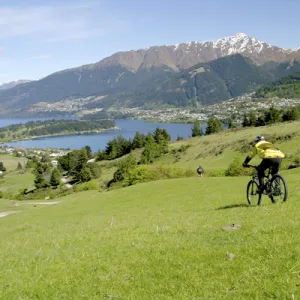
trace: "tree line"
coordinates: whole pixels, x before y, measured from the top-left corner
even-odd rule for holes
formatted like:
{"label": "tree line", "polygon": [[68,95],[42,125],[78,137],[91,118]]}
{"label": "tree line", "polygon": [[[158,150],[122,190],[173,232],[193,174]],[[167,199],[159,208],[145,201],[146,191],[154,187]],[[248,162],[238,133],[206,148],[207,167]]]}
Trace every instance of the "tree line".
{"label": "tree line", "polygon": [[[256,127],[263,126],[280,122],[293,121],[300,119],[300,106],[296,107],[291,107],[284,109],[278,109],[272,106],[268,109],[260,113],[252,111],[249,113],[244,115],[242,123],[242,127]],[[237,127],[236,121],[233,117],[228,120],[228,127],[231,128]]]}
{"label": "tree line", "polygon": [[168,132],[164,129],[156,128],[154,132],[146,135],[142,133],[138,132],[134,136],[133,140],[129,139],[119,136],[113,139],[108,142],[106,147],[103,151],[99,150],[96,155],[96,161],[109,160],[113,160],[127,154],[136,149],[145,148],[142,154],[142,161],[146,161],[150,162],[157,157],[163,153],[167,152],[168,144],[171,138]]}
{"label": "tree line", "polygon": [[200,125],[200,121],[199,120],[195,120],[193,124],[192,133],[192,137],[207,135],[220,132],[224,130],[223,124],[222,121],[217,118],[213,117],[211,118],[209,118],[207,122],[207,126],[205,132],[202,129]]}

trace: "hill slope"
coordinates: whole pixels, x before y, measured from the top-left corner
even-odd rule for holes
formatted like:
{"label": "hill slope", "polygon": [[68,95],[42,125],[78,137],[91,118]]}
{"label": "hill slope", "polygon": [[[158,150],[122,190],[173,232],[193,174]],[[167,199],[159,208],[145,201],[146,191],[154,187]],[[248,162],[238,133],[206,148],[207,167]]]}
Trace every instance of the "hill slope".
{"label": "hill slope", "polygon": [[254,96],[254,97],[259,98],[268,98],[278,96],[276,97],[292,99],[293,98],[300,98],[300,72],[297,72],[282,78],[276,81],[262,87],[258,89]]}
{"label": "hill slope", "polygon": [[[0,273],[3,284],[0,290],[0,298],[5,299],[14,299],[20,297],[27,299],[41,298],[50,299],[76,299],[80,298],[95,299],[103,298],[140,299],[191,299],[201,298],[222,299],[228,297],[232,299],[261,299],[268,298],[287,299],[299,293],[298,282],[299,263],[298,256],[300,248],[298,223],[300,210],[298,182],[299,170],[284,173],[289,183],[291,195],[287,203],[279,205],[273,205],[266,201],[262,207],[255,208],[245,205],[245,188],[248,178],[209,178],[179,179],[149,183],[101,194],[97,192],[86,192],[65,197],[61,203],[50,207],[32,206],[16,214],[0,219],[0,229],[1,235],[0,246],[1,252]],[[221,227],[233,223],[241,225],[241,229],[233,231],[222,231]],[[234,260],[228,260],[227,252],[234,254]]]}
{"label": "hill slope", "polygon": [[[264,71],[266,70],[253,64],[253,62],[239,54],[213,60],[212,62],[199,64],[187,70],[172,76],[167,80],[159,84],[155,84],[149,89],[140,88],[133,94],[128,95],[130,105],[134,107],[144,105],[148,106],[152,104],[166,104],[178,106],[185,106],[192,105],[197,106],[197,103],[204,105],[212,104],[232,98],[253,90],[257,86],[270,81],[272,77],[271,73]],[[124,102],[123,98],[120,102]]]}

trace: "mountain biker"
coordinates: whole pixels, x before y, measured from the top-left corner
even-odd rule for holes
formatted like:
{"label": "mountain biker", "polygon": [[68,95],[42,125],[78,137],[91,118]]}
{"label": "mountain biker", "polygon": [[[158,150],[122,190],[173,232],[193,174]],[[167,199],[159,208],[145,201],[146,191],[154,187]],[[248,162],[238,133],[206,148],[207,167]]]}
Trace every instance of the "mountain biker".
{"label": "mountain biker", "polygon": [[198,173],[200,177],[203,177],[204,170],[200,165],[197,169],[197,173]]}
{"label": "mountain biker", "polygon": [[263,192],[263,183],[264,173],[266,169],[270,168],[272,176],[278,173],[282,159],[286,156],[282,152],[271,143],[265,140],[264,136],[257,136],[255,139],[255,144],[252,150],[245,160],[243,164],[244,167],[248,167],[248,164],[252,158],[257,154],[262,160],[257,170],[258,174],[259,182],[259,192]]}

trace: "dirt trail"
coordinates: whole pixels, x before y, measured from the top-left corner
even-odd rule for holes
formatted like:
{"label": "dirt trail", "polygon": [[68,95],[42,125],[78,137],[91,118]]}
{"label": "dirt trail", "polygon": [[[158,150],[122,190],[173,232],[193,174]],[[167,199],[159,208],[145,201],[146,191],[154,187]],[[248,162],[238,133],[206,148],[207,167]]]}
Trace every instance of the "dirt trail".
{"label": "dirt trail", "polygon": [[17,213],[19,211],[9,211],[7,212],[0,212],[0,218],[5,217],[11,214]]}

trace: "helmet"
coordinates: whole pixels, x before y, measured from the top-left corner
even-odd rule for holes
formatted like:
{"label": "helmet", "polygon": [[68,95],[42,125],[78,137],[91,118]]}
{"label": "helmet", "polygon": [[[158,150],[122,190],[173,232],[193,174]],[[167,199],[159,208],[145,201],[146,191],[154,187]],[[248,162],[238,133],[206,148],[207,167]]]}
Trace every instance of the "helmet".
{"label": "helmet", "polygon": [[262,141],[260,140],[265,140],[264,136],[257,136],[254,141],[257,142]]}

